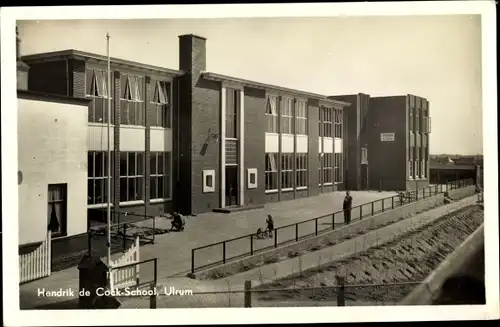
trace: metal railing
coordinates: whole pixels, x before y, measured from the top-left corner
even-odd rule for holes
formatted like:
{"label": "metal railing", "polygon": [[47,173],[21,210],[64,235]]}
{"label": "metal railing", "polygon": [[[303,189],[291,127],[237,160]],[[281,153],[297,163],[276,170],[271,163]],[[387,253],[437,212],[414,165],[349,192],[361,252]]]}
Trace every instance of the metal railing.
{"label": "metal railing", "polygon": [[[402,206],[416,201],[461,188],[474,185],[473,179],[453,181],[445,184],[433,185],[414,191],[401,192],[396,195],[362,204],[351,208],[349,223],[345,216],[346,211],[342,210],[329,214],[276,228],[273,232],[272,237],[260,238],[254,233],[210,244],[192,249],[191,254],[191,273],[238,259],[284,245],[294,243],[313,236],[333,230],[338,227]],[[210,262],[208,258],[219,258]]]}

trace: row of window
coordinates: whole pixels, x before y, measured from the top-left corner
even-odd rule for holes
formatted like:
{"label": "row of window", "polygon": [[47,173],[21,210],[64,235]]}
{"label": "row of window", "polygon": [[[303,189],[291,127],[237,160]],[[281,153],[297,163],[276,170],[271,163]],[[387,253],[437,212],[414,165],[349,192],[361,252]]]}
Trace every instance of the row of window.
{"label": "row of window", "polygon": [[[265,169],[265,188],[267,191],[283,190],[291,190],[295,188],[306,188],[308,181],[308,161],[306,153],[299,153],[295,154],[287,153],[282,153],[280,157],[278,153],[265,153],[266,164]],[[343,157],[341,153],[326,153],[319,156],[320,163],[319,174],[319,185],[326,185],[343,182]],[[279,161],[280,171],[278,171],[278,157]],[[295,156],[295,167],[293,166],[294,160]],[[279,179],[281,183],[278,185]]]}
{"label": "row of window", "polygon": [[320,106],[318,126],[320,137],[331,137],[342,138],[343,124],[343,110],[330,107]]}
{"label": "row of window", "polygon": [[418,133],[416,134],[412,132],[410,132],[409,136],[409,146],[412,147],[423,148],[427,148],[428,146],[429,135],[427,134],[422,134]]}
{"label": "row of window", "polygon": [[[144,200],[145,184],[144,174],[146,162],[145,161],[145,152],[120,152],[120,159],[119,173],[120,183],[120,202],[124,202]],[[102,204],[108,202],[107,194],[108,158],[107,152],[88,152],[88,204]],[[150,176],[149,185],[150,199],[163,199],[170,198],[170,177],[171,157],[169,152],[151,152],[149,160]],[[114,172],[114,152],[111,152],[111,172]],[[111,198],[114,198],[114,187],[111,187]],[[113,180],[111,177],[111,185],[114,185]]]}
{"label": "row of window", "polygon": [[[120,98],[120,123],[126,125],[135,125],[144,126],[146,117],[144,103],[145,96],[144,77],[122,74],[120,78],[121,91]],[[107,100],[113,93],[108,91],[108,79],[107,72],[103,70],[91,69],[87,69],[86,74],[86,93],[87,97],[93,98],[93,102],[89,107],[89,122],[104,123],[108,123],[108,107]],[[151,95],[148,107],[150,114],[148,118],[150,126],[170,127],[171,110],[170,109],[170,84],[166,81],[152,79],[148,86],[148,90]],[[115,117],[111,114],[111,123],[115,123]]]}
{"label": "row of window", "polygon": [[415,110],[414,114],[412,110],[410,110],[409,115],[409,130],[424,133],[430,133],[431,131],[431,117],[427,116],[419,110]]}
{"label": "row of window", "polygon": [[320,165],[319,170],[319,185],[329,185],[335,183],[343,183],[343,157],[342,153],[320,153],[319,156]]}
{"label": "row of window", "polygon": [[[300,99],[296,99],[288,97],[281,97],[281,100],[279,108],[279,116],[278,113],[278,96],[270,96],[267,98],[266,109],[266,113],[267,125],[266,132],[273,133],[290,134],[307,135],[308,131],[307,126],[307,118],[306,101]],[[278,116],[280,119],[280,125],[278,128]]]}
{"label": "row of window", "polygon": [[410,160],[408,165],[409,169],[409,178],[412,179],[427,178],[427,169],[428,161],[426,160]]}

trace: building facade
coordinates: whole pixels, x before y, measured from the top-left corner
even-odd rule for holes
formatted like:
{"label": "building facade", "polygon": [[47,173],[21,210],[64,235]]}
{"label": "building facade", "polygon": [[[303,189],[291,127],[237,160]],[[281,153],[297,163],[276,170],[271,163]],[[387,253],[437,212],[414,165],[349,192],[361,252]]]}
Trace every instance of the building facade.
{"label": "building facade", "polygon": [[99,55],[72,50],[24,56],[22,61],[29,65],[28,90],[89,100],[87,132],[87,204],[89,220],[105,220],[107,168],[108,103],[111,103],[111,196],[114,214],[122,212],[152,215],[175,210],[185,214],[195,214],[222,208],[261,205],[267,202],[287,200],[345,189],[344,177],[346,168],[344,115],[343,110],[350,104],[320,95],[213,73],[206,71],[206,39],[192,35],[179,36],[179,70],[167,69],[114,58],[111,59],[111,89],[108,91],[107,58]]}
{"label": "building facade", "polygon": [[346,185],[347,189],[360,190],[372,189],[379,190],[409,190],[429,186],[429,141],[430,129],[429,100],[413,95],[382,97],[372,97],[362,93],[352,95],[332,96],[331,98],[337,99],[351,103],[350,107],[344,111],[344,118],[347,122],[346,142],[347,146],[347,162]]}

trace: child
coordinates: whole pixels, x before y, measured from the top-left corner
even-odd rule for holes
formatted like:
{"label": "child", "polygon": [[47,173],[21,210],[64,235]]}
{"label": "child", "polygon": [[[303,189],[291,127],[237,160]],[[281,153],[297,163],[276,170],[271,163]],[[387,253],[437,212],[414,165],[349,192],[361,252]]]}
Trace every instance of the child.
{"label": "child", "polygon": [[272,237],[274,228],[274,224],[273,220],[272,215],[269,214],[267,217],[266,222],[267,226],[267,230],[270,237]]}

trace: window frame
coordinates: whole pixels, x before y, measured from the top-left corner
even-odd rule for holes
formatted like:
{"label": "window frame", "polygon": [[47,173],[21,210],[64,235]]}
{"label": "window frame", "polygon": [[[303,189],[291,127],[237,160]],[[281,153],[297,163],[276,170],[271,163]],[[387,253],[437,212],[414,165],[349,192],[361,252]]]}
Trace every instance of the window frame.
{"label": "window frame", "polygon": [[337,184],[342,184],[343,182],[343,153],[335,153],[334,156],[334,171],[335,169],[334,178],[334,183]]}
{"label": "window frame", "polygon": [[275,152],[271,153],[265,153],[265,158],[266,162],[265,169],[265,192],[268,193],[274,192],[278,192],[278,167],[277,165],[278,153]]}
{"label": "window frame", "polygon": [[[319,167],[320,173],[320,181],[319,185],[328,186],[333,185],[334,181],[334,153],[321,153],[319,154],[320,164],[320,169]],[[325,176],[327,177],[329,178],[325,178]]]}
{"label": "window frame", "polygon": [[[120,151],[120,167],[119,171],[120,185],[120,204],[132,203],[137,202],[145,202],[145,156],[145,152],[129,151]],[[130,154],[133,154],[134,160],[134,165],[135,175],[130,175]],[[126,180],[126,189],[127,193],[126,200],[122,200],[122,195],[124,191],[122,187],[122,180]],[[136,195],[131,200],[130,193],[130,183],[132,179],[135,187],[134,190]],[[122,155],[126,156],[126,173],[125,176],[122,172]],[[140,162],[139,157],[141,157],[142,161],[142,175],[138,173],[139,167],[138,163]],[[138,196],[137,195],[138,190],[140,192]]]}
{"label": "window frame", "polygon": [[280,164],[281,168],[280,173],[280,182],[281,180],[280,189],[283,192],[290,191],[294,190],[295,185],[294,176],[294,164],[293,160],[294,154],[292,153],[281,153],[280,158]]}
{"label": "window frame", "polygon": [[343,138],[343,111],[342,109],[334,108],[334,132],[333,137],[336,138]]}
{"label": "window frame", "polygon": [[[146,118],[145,99],[145,76],[136,74],[122,73],[120,79],[120,125],[137,126],[145,126]],[[133,113],[131,116],[131,108],[133,108]],[[123,82],[125,79],[125,85]]]}
{"label": "window frame", "polygon": [[295,188],[298,190],[307,189],[308,187],[308,154],[306,153],[296,153],[295,156]]}
{"label": "window frame", "polygon": [[[53,203],[62,203],[62,211],[61,209],[62,217],[58,220],[60,231],[56,232],[51,232],[51,239],[59,238],[67,236],[68,220],[68,187],[67,183],[58,183],[56,184],[48,184],[47,189],[47,226],[47,232],[50,231],[48,227],[50,223],[52,211],[51,210],[49,214],[49,209],[51,209]],[[62,199],[54,200],[50,199],[51,189],[60,187],[61,195]]]}
{"label": "window frame", "polygon": [[279,133],[278,120],[278,97],[274,95],[268,95],[266,101],[266,109],[265,114],[267,121],[266,132],[268,133],[272,133],[276,134]]}
{"label": "window frame", "polygon": [[307,101],[301,99],[297,99],[295,102],[295,134],[298,135],[303,135],[307,136],[308,134],[308,126],[307,121],[308,123],[307,110]]}
{"label": "window frame", "polygon": [[[286,96],[281,97],[280,116],[280,124],[279,128],[280,130],[280,134],[285,135],[294,135],[294,121],[293,117],[294,105],[294,98]],[[285,130],[284,126],[288,126],[289,127]]]}
{"label": "window frame", "polygon": [[[149,85],[152,96],[150,103],[152,106],[151,110],[155,111],[149,115],[154,116],[154,120],[150,119],[149,124],[151,127],[160,128],[171,128],[171,85],[171,81],[167,80],[161,80],[151,79]],[[153,88],[152,93],[151,88]]]}
{"label": "window frame", "polygon": [[[171,152],[156,151],[154,152],[150,152],[149,163],[149,199],[153,201],[167,200],[171,198],[171,159]],[[158,182],[161,178],[163,181],[163,193],[160,197],[159,187],[160,183]],[[155,197],[152,196],[153,179],[155,182]],[[162,167],[163,173],[160,173],[159,167],[160,163],[159,157],[163,163]],[[151,162],[154,158],[155,170],[154,173],[151,168]]]}
{"label": "window frame", "polygon": [[[107,198],[107,182],[108,178],[107,171],[107,151],[88,151],[87,154],[87,201],[87,206],[92,207],[97,207],[105,205],[108,203]],[[111,174],[110,183],[111,201],[108,202],[113,202],[114,196],[114,187],[113,187],[115,159],[115,152],[111,150]],[[101,158],[101,164],[100,164],[103,173],[99,176],[97,176],[96,171],[96,160],[98,155],[102,155]],[[96,197],[98,186],[103,188],[101,191],[102,195],[102,201],[97,201]],[[90,155],[92,158],[92,163],[89,162]],[[92,188],[90,190],[90,184],[92,184]]]}

